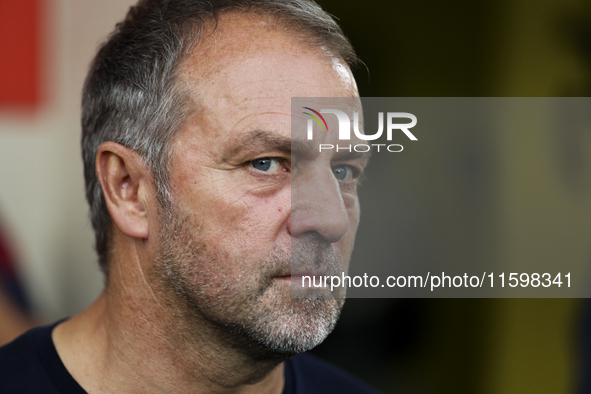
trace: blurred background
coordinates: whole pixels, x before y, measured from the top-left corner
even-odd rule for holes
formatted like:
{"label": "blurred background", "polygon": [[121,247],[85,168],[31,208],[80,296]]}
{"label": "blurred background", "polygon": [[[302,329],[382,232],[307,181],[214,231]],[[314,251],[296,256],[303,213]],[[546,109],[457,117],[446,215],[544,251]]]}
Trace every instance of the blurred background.
{"label": "blurred background", "polygon": [[[5,254],[0,253],[0,275],[11,290],[0,296],[0,310],[3,298],[12,299],[20,328],[39,321],[48,322],[80,311],[92,301],[103,287],[92,246],[92,234],[87,215],[79,150],[79,107],[81,86],[92,55],[133,1],[125,0],[0,0],[0,214]],[[587,393],[590,370],[591,307],[587,299],[349,299],[337,330],[315,351],[388,393]],[[337,17],[365,64],[355,72],[362,96],[478,97],[483,96],[589,96],[591,92],[591,4],[584,0],[545,0],[355,1],[319,0],[320,4]],[[449,171],[439,172],[438,179],[428,179],[430,160],[450,152],[445,149],[416,157],[416,166],[395,169],[402,202],[415,201],[420,212],[439,212],[432,229],[442,250],[463,259],[493,259],[508,267],[523,259],[558,265],[562,259],[591,259],[591,130],[566,135],[542,129],[525,129],[520,133],[475,134],[454,152]],[[416,179],[450,185],[442,195],[425,195]],[[401,224],[414,222],[410,212]],[[463,137],[450,135],[450,144]]]}

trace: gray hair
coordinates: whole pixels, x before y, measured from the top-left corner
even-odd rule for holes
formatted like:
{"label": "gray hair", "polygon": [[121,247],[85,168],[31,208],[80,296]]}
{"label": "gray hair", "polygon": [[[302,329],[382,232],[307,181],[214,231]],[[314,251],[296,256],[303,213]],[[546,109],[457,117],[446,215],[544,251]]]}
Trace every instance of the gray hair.
{"label": "gray hair", "polygon": [[95,168],[95,159],[98,148],[103,142],[114,141],[137,152],[150,168],[158,193],[158,204],[169,207],[171,201],[167,169],[171,144],[190,111],[187,93],[180,85],[176,76],[180,64],[200,41],[203,30],[209,24],[215,24],[221,14],[233,11],[270,17],[282,27],[300,36],[311,46],[324,49],[341,58],[352,68],[358,61],[353,48],[333,18],[311,0],[140,0],[136,6],[131,7],[126,17],[101,47],[92,63],[84,86],[82,104],[82,151],[87,200],[90,206],[90,216],[95,235],[95,245],[101,268],[108,278],[108,268],[111,220]]}

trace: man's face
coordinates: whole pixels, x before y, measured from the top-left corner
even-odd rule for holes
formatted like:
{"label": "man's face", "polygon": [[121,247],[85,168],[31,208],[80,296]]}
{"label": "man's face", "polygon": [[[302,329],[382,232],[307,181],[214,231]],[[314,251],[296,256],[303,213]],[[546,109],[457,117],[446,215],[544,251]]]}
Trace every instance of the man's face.
{"label": "man's face", "polygon": [[[291,354],[310,349],[320,343],[333,328],[344,300],[335,298],[291,298],[290,261],[293,254],[297,260],[314,262],[326,271],[341,271],[348,265],[359,217],[355,175],[340,179],[349,167],[328,154],[306,158],[300,168],[290,153],[291,97],[353,97],[357,95],[355,83],[346,66],[319,50],[311,48],[251,17],[228,15],[222,18],[217,29],[182,66],[181,80],[186,84],[197,109],[183,127],[174,143],[169,176],[173,198],[171,210],[162,209],[160,220],[160,246],[155,269],[168,288],[199,318],[235,338],[241,338],[252,352],[252,347],[282,354]],[[292,177],[299,180],[303,191],[311,195],[292,208]],[[363,162],[350,163],[362,169]]]}

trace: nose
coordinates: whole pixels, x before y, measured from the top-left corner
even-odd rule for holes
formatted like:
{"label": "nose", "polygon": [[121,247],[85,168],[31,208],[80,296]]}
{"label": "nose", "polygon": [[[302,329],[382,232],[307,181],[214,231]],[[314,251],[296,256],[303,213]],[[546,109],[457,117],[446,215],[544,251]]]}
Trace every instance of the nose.
{"label": "nose", "polygon": [[317,168],[302,173],[292,179],[292,208],[290,222],[291,237],[298,237],[304,235],[314,235],[319,236],[329,243],[335,243],[342,239],[349,230],[349,216],[339,183],[330,168],[323,169]]}

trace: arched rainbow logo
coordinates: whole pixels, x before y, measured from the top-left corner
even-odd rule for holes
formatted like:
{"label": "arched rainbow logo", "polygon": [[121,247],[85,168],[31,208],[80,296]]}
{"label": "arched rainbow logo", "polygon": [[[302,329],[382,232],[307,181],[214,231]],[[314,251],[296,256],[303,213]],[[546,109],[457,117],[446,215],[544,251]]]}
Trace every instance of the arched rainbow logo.
{"label": "arched rainbow logo", "polygon": [[[323,122],[326,129],[328,132],[328,127],[326,122],[323,116],[317,111],[311,108],[307,107],[301,107],[303,108],[313,112],[315,114],[322,119],[322,123]],[[322,130],[323,128],[323,127],[318,118],[312,114],[311,114],[307,112],[302,112],[307,115],[308,115],[314,119],[318,123],[321,128]]]}

